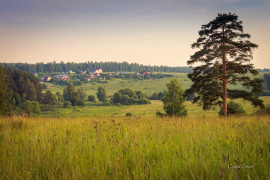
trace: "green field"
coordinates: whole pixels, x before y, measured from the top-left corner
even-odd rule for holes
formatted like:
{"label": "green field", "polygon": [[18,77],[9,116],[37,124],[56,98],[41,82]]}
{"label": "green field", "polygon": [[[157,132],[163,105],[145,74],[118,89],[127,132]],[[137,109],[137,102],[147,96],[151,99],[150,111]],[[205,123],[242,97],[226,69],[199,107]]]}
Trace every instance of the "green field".
{"label": "green field", "polygon": [[[100,86],[104,87],[108,96],[111,96],[116,92],[121,89],[125,88],[129,88],[135,91],[139,91],[139,90],[148,95],[161,91],[166,88],[166,84],[173,78],[162,78],[160,79],[150,79],[146,80],[128,79],[116,79],[108,80],[108,83],[104,83],[90,82],[77,87],[83,87],[87,94],[90,95],[96,95],[98,87]],[[174,78],[176,78],[183,84],[183,88],[185,89],[189,87],[190,87],[191,83],[186,74],[178,73],[174,73]],[[55,94],[58,91],[62,93],[65,86],[55,85],[50,83],[46,83],[48,87],[48,90]]]}
{"label": "green field", "polygon": [[[95,103],[86,103],[86,107],[77,107],[63,108],[63,105],[47,106],[42,105],[43,112],[40,118],[30,118],[17,116],[9,117],[0,117],[0,179],[142,179],[268,179],[270,175],[270,115],[259,115],[254,113],[259,109],[253,107],[248,101],[237,100],[245,109],[247,115],[224,118],[218,116],[219,108],[209,111],[203,111],[201,107],[190,102],[185,103],[188,113],[187,117],[182,118],[170,117],[159,118],[155,116],[157,111],[163,111],[163,105],[161,101],[155,100],[151,104],[143,105],[118,106],[114,105],[108,106],[101,106],[99,102]],[[129,88],[133,90],[140,90],[148,95],[163,90],[171,78],[150,80],[124,80],[116,79],[111,81],[107,84],[89,83],[83,86],[88,94],[96,94],[98,86],[102,85],[110,96],[121,88]],[[188,88],[191,83],[184,74],[174,74],[182,83],[184,89]],[[48,84],[50,90],[54,93],[58,91],[62,92],[64,86],[59,86]],[[261,97],[266,105],[270,105],[270,97]],[[126,113],[131,113],[132,117],[125,117]]]}
{"label": "green field", "polygon": [[206,117],[166,118],[144,117],[105,117],[57,118],[24,118],[20,117],[0,118],[0,179],[218,179],[220,175],[228,179],[268,179],[270,175],[270,120],[269,116],[247,116],[226,118]]}
{"label": "green field", "polygon": [[[83,88],[89,96],[90,95],[96,95],[98,87],[100,86],[104,87],[108,96],[111,96],[120,89],[129,88],[135,91],[141,91],[147,95],[151,95],[155,92],[159,92],[164,90],[165,88],[166,90],[166,84],[173,78],[177,78],[180,82],[182,85],[182,89],[186,89],[190,87],[192,83],[185,73],[165,73],[169,74],[174,76],[170,78],[152,79],[145,80],[129,79],[116,79],[108,80],[108,83],[104,83],[90,82],[86,83],[81,86],[77,86],[79,87],[83,87]],[[53,93],[59,92],[63,93],[63,90],[65,86],[56,85],[51,83],[46,83],[48,86],[48,90],[49,90]],[[239,85],[237,85],[233,88],[241,89],[242,87]],[[259,73],[258,77],[262,78],[264,73]],[[43,90],[44,92],[47,90]]]}
{"label": "green field", "polygon": [[[158,110],[163,112],[163,104],[160,100],[151,101],[151,104],[143,105],[115,106],[117,105],[105,106],[98,106],[94,103],[87,103],[85,107],[76,107],[76,109],[73,107],[65,108],[61,105],[57,105],[52,107],[46,107],[47,111],[43,111],[42,114],[43,117],[73,117],[106,116],[112,116],[121,117],[125,116],[128,112],[135,116],[145,116],[150,117],[154,116]],[[218,117],[219,106],[215,110],[206,111],[202,110],[202,108],[196,104],[192,104],[191,102],[186,102],[185,104],[188,111],[188,117],[204,117],[209,116],[214,117]],[[246,113],[250,115],[257,111],[260,108],[254,108],[249,102],[241,100],[236,100],[237,103],[243,104],[245,109]],[[270,96],[266,97],[262,97],[265,105],[270,105]]]}

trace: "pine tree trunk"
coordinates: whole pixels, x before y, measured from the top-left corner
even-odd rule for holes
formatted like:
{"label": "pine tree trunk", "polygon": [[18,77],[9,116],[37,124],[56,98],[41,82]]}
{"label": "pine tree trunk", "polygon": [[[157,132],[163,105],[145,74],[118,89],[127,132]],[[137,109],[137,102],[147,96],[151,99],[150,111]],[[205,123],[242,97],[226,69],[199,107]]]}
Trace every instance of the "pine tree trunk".
{"label": "pine tree trunk", "polygon": [[227,55],[223,54],[223,59],[222,57],[223,63],[223,114],[226,118],[227,114],[227,83],[226,70],[227,72],[226,65],[226,56]]}
{"label": "pine tree trunk", "polygon": [[[226,74],[227,76],[226,71],[227,73],[226,62],[226,55],[224,51],[223,53],[222,59],[223,67],[223,114],[226,118],[227,114],[227,79]],[[223,25],[223,36],[225,39],[225,30]],[[226,44],[223,40],[223,45],[225,48],[225,44]]]}

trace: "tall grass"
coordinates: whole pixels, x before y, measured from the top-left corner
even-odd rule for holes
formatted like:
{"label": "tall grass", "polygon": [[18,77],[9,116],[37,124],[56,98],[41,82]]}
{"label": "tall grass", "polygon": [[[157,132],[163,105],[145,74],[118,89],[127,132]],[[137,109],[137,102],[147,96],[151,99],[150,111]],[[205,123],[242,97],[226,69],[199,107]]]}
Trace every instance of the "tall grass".
{"label": "tall grass", "polygon": [[33,119],[18,117],[0,118],[0,179],[7,179],[180,179],[184,178],[193,179],[218,179],[219,177],[227,179],[266,179],[270,177],[270,120],[269,116],[249,116],[226,118],[209,117],[205,118],[169,118],[141,117],[108,117],[98,118],[93,117],[77,118],[45,118]]}

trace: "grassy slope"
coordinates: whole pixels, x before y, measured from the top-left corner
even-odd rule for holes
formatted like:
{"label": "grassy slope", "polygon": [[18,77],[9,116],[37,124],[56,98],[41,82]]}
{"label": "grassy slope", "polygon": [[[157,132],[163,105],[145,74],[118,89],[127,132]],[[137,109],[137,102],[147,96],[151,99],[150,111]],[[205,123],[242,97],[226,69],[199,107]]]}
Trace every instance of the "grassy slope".
{"label": "grassy slope", "polygon": [[[133,79],[127,80],[117,79],[109,80],[108,83],[104,84],[97,83],[93,82],[87,83],[80,86],[78,87],[83,87],[88,95],[96,95],[98,87],[101,86],[105,88],[107,95],[111,96],[116,92],[121,89],[125,88],[129,88],[133,90],[139,91],[140,90],[148,95],[151,95],[152,93],[161,91],[166,88],[166,84],[170,81],[171,78],[161,78],[163,79],[158,79],[152,80],[154,79],[144,80],[139,80]],[[184,89],[188,88],[191,84],[186,75],[187,74],[177,73],[172,74],[181,82],[182,82],[183,86]],[[55,93],[58,91],[62,93],[65,86],[61,86],[52,84],[50,83],[45,83],[48,84],[48,90],[51,90],[51,92]]]}
{"label": "grassy slope", "polygon": [[117,118],[104,116],[99,118],[95,117],[85,118],[45,118],[33,119],[16,117],[10,118],[0,118],[0,179],[184,179],[218,179],[220,173],[224,173],[226,179],[267,179],[270,175],[270,133],[269,128],[270,120],[269,116],[248,116],[226,119],[214,117],[186,118],[181,119],[145,117]]}
{"label": "grassy slope", "polygon": [[[158,92],[163,90],[166,89],[166,85],[172,78],[164,78],[160,79],[139,80],[133,79],[127,80],[117,79],[109,80],[107,84],[103,84],[92,82],[84,84],[78,87],[83,87],[88,95],[96,95],[98,87],[102,86],[104,87],[106,91],[108,96],[111,96],[120,89],[127,88],[138,91],[139,90],[148,95],[150,95],[154,93],[154,92]],[[177,78],[182,84],[182,88],[185,89],[189,88],[192,85],[191,81],[187,78],[187,74],[181,73],[166,73],[174,76],[173,78]],[[62,93],[65,86],[61,86],[52,84],[50,83],[45,83],[48,84],[48,90],[51,90],[54,94],[58,91]],[[259,73],[258,77],[262,78],[264,73]],[[241,89],[241,86],[238,85],[233,88]]]}

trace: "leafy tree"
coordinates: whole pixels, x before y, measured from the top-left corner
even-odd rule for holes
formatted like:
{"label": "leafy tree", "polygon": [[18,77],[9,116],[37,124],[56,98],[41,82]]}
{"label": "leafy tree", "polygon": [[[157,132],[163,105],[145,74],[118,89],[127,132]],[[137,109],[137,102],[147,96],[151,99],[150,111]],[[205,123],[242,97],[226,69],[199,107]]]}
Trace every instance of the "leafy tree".
{"label": "leafy tree", "polygon": [[166,83],[167,89],[168,90],[164,90],[164,97],[162,98],[163,106],[164,109],[167,115],[172,116],[185,116],[187,115],[187,111],[185,108],[185,107],[184,103],[186,99],[184,96],[184,92],[182,89],[181,85],[178,81],[177,79],[172,79],[167,85]]}
{"label": "leafy tree", "polygon": [[158,99],[160,100],[164,97],[164,93],[163,92],[159,92],[158,95]]}
{"label": "leafy tree", "polygon": [[95,101],[95,96],[91,95],[88,96],[88,101],[93,102]]}
{"label": "leafy tree", "polygon": [[42,103],[45,104],[51,105],[55,105],[57,102],[56,96],[52,94],[50,90],[47,90],[43,97]]}
{"label": "leafy tree", "polygon": [[125,88],[126,89],[122,89],[115,93],[114,92],[114,96],[111,99],[111,103],[114,104],[130,105],[135,104],[151,104],[151,103],[148,98],[147,100],[144,95],[141,91],[132,91],[131,89]]}
{"label": "leafy tree", "polygon": [[4,69],[3,69],[1,65],[0,66],[0,115],[6,115],[8,114],[10,110],[9,101],[9,96],[10,96],[8,92],[7,91],[7,87],[5,81]]}
{"label": "leafy tree", "polygon": [[151,96],[150,99],[153,100],[158,100],[158,93],[154,92]]}
{"label": "leafy tree", "polygon": [[100,102],[101,101],[105,101],[106,97],[107,97],[105,89],[103,87],[99,87],[98,89],[97,96]]}
{"label": "leafy tree", "polygon": [[264,74],[264,81],[265,83],[264,84],[265,88],[264,89],[268,91],[270,91],[270,74]]}
{"label": "leafy tree", "polygon": [[36,117],[40,115],[41,113],[40,106],[39,108],[39,103],[34,101],[28,101],[28,100],[22,104],[21,108],[21,112],[24,114],[25,114],[30,117],[30,116],[34,116]]}
{"label": "leafy tree", "polygon": [[41,86],[42,86],[42,89],[47,89],[48,88],[46,84],[43,83]]}
{"label": "leafy tree", "polygon": [[145,95],[141,92],[143,91],[135,91],[136,95],[138,99],[143,98],[145,98]]}
{"label": "leafy tree", "polygon": [[[255,106],[264,107],[263,102],[259,98],[253,95],[262,93],[262,86],[263,80],[258,78],[251,79],[247,74],[257,75],[258,73],[254,68],[252,64],[249,63],[252,58],[252,50],[258,47],[257,45],[249,41],[251,36],[243,31],[242,21],[239,21],[237,15],[229,13],[230,14],[219,14],[216,18],[205,25],[202,25],[197,42],[193,43],[191,47],[200,49],[192,55],[187,63],[191,65],[195,63],[200,63],[201,65],[194,68],[193,72],[187,76],[192,80],[193,84],[190,89],[185,92],[189,94],[195,93],[196,96],[192,102],[198,102],[202,105],[204,110],[208,110],[215,105],[219,104],[219,105],[223,104],[223,114],[227,116],[227,98],[235,99],[238,98],[242,98],[251,102]],[[239,82],[242,86],[247,88],[249,90],[242,90],[228,89],[228,84],[235,85]]]}
{"label": "leafy tree", "polygon": [[80,99],[85,100],[87,96],[87,95],[84,89],[81,87],[82,88],[78,88],[77,91],[77,95],[78,95]]}
{"label": "leafy tree", "polygon": [[21,97],[18,93],[13,93],[12,98],[13,101],[14,99],[14,105],[18,107],[19,106],[20,106],[22,102]]}
{"label": "leafy tree", "polygon": [[72,103],[69,101],[65,101],[63,105],[64,108],[67,108],[72,106]]}
{"label": "leafy tree", "polygon": [[76,92],[75,86],[73,84],[69,84],[68,86],[64,88],[63,93],[63,97],[65,101],[70,101],[70,102],[74,101],[74,99]]}
{"label": "leafy tree", "polygon": [[74,107],[75,106],[77,105],[80,106],[84,106],[85,104],[84,99],[85,101],[86,95],[86,94],[84,90],[82,89],[84,88],[79,88],[76,92],[75,86],[73,84],[69,84],[66,88],[64,88],[63,92],[63,96],[65,101],[70,101]]}
{"label": "leafy tree", "polygon": [[119,93],[123,95],[127,95],[129,97],[133,97],[137,94],[135,92],[128,88],[123,89],[119,90]]}
{"label": "leafy tree", "polygon": [[58,103],[59,104],[63,102],[64,102],[64,100],[63,96],[60,92],[56,92],[56,95]]}

